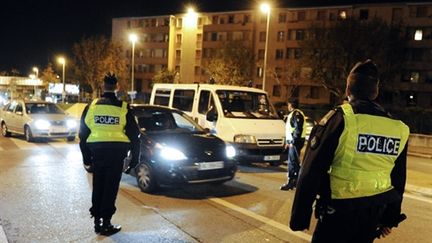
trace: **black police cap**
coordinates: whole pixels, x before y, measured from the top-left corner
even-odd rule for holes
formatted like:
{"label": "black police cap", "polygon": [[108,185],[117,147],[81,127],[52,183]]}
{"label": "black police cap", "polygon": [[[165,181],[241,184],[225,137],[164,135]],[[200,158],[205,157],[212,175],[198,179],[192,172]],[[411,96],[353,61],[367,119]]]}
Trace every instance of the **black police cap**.
{"label": "black police cap", "polygon": [[108,85],[116,85],[118,81],[115,75],[116,74],[107,73],[104,78],[104,83]]}

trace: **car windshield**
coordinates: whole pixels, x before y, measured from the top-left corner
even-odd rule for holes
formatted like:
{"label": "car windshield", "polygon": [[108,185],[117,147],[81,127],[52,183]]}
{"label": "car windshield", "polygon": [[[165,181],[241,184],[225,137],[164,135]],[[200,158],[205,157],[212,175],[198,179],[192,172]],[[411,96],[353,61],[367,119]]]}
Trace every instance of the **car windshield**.
{"label": "car windshield", "polygon": [[204,129],[197,124],[190,118],[186,115],[179,112],[167,110],[151,109],[146,109],[134,108],[134,113],[137,119],[138,124],[141,129],[145,129],[146,132],[184,132],[203,133]]}
{"label": "car windshield", "polygon": [[234,118],[262,119],[279,119],[273,107],[269,102],[266,95],[262,93],[228,90],[218,90],[216,92],[223,110],[225,117]]}
{"label": "car windshield", "polygon": [[51,103],[25,103],[26,111],[29,114],[65,114],[63,110],[56,105]]}

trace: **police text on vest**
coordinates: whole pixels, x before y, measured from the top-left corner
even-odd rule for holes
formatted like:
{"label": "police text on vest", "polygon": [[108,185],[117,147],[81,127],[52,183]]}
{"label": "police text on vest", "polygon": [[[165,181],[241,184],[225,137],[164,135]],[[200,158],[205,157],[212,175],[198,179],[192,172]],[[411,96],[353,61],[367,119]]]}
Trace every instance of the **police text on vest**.
{"label": "police text on vest", "polygon": [[94,120],[95,124],[112,125],[118,125],[120,123],[120,119],[119,117],[109,116],[94,116]]}
{"label": "police text on vest", "polygon": [[357,148],[357,152],[364,153],[372,153],[388,155],[397,155],[400,147],[400,138],[394,138],[375,135],[365,134],[359,134],[358,139]]}

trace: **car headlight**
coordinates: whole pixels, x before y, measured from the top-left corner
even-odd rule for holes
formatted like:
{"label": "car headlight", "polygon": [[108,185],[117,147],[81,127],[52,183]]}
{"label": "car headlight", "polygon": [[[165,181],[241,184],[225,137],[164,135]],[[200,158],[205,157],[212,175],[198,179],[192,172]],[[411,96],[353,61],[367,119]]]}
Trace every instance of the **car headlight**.
{"label": "car headlight", "polygon": [[36,129],[42,130],[46,130],[49,129],[49,128],[51,125],[49,121],[45,120],[36,120],[34,124],[35,124]]}
{"label": "car headlight", "polygon": [[67,127],[70,129],[76,128],[77,126],[77,122],[74,120],[67,120],[66,123]]}
{"label": "car headlight", "polygon": [[158,143],[155,147],[159,149],[159,153],[162,158],[166,160],[175,161],[187,159],[187,158],[183,152],[175,148],[170,147],[159,144]]}
{"label": "car headlight", "polygon": [[243,143],[256,144],[256,140],[255,136],[249,135],[235,135],[234,138],[234,142],[237,143]]}
{"label": "car headlight", "polygon": [[226,156],[231,159],[232,158],[236,156],[236,152],[235,148],[231,145],[227,145],[225,149],[226,149]]}

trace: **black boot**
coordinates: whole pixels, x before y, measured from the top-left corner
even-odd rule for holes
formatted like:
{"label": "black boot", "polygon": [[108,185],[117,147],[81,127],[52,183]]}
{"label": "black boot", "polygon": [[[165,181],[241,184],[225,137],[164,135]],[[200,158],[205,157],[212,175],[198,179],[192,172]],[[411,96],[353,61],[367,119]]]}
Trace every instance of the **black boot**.
{"label": "black boot", "polygon": [[280,190],[285,190],[285,191],[289,190],[293,190],[296,186],[297,182],[297,179],[289,179],[289,181],[285,184],[280,187]]}
{"label": "black boot", "polygon": [[94,217],[94,229],[95,233],[99,234],[101,230],[102,224],[102,219],[99,217]]}
{"label": "black boot", "polygon": [[112,235],[120,231],[121,229],[121,225],[114,225],[110,223],[111,218],[103,218],[103,221],[102,226],[100,230],[100,234],[103,235],[107,236]]}

